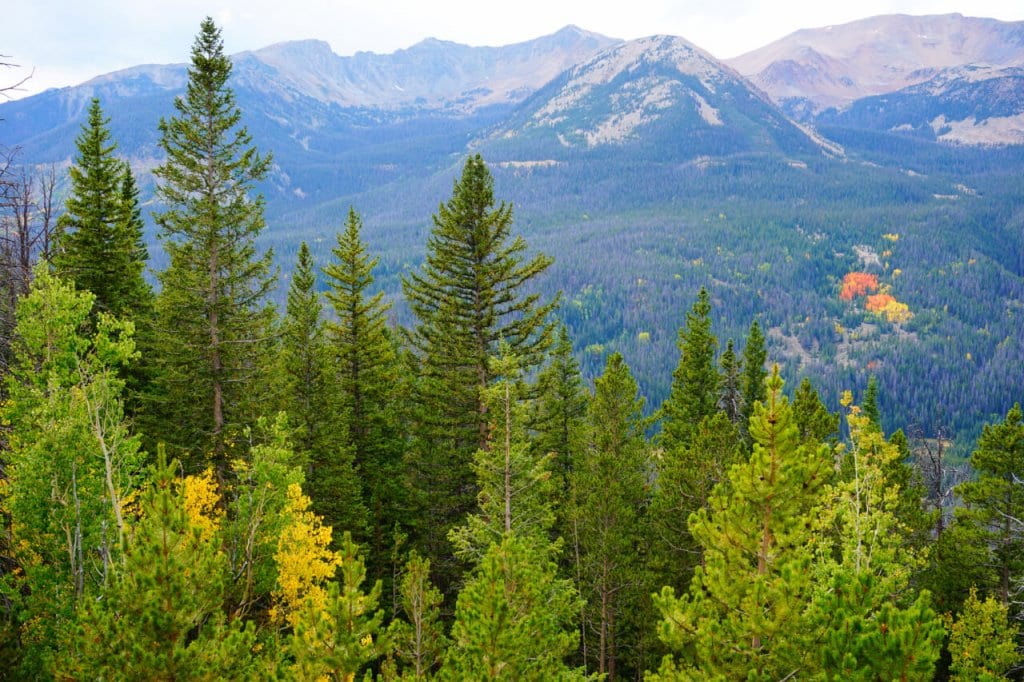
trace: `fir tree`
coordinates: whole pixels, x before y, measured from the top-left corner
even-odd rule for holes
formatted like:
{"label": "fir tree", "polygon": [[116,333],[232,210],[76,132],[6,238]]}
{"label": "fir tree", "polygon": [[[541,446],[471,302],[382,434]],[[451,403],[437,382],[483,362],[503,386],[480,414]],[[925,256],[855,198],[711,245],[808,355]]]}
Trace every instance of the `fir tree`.
{"label": "fir tree", "polygon": [[862,411],[865,417],[867,417],[871,425],[879,430],[882,430],[880,413],[878,405],[878,392],[879,392],[877,379],[874,375],[870,375],[867,386],[863,399]]}
{"label": "fir tree", "polygon": [[152,292],[142,276],[148,255],[143,242],[143,226],[138,205],[138,194],[130,167],[114,156],[116,145],[111,139],[108,118],[104,118],[99,100],[94,98],[89,108],[87,122],[77,140],[77,155],[70,169],[70,193],[66,203],[66,210],[59,220],[58,250],[53,262],[59,275],[73,282],[79,290],[87,290],[95,294],[95,311],[133,318],[147,313],[151,304]]}
{"label": "fir tree", "polygon": [[620,354],[609,356],[603,375],[595,380],[595,392],[588,409],[587,446],[578,454],[570,477],[571,493],[569,523],[573,533],[573,552],[576,557],[580,594],[586,601],[583,624],[583,635],[589,659],[584,664],[614,680],[624,652],[635,642],[621,636],[637,615],[647,591],[646,567],[635,551],[646,536],[643,511],[647,501],[646,486],[648,464],[642,412],[643,400],[637,397],[637,385]]}
{"label": "fir tree", "polygon": [[[396,414],[398,362],[387,326],[388,303],[384,302],[382,292],[370,294],[378,258],[369,256],[362,238],[362,220],[350,207],[344,230],[338,234],[332,262],[323,268],[328,284],[327,297],[337,318],[329,324],[330,352],[334,362],[339,414],[345,425],[345,446],[352,451],[353,465],[362,477],[362,502],[369,513],[369,571],[374,578],[385,578],[387,573],[385,561],[390,553],[388,545],[392,528],[401,521],[404,493],[401,487],[401,460],[403,447]],[[335,478],[338,463],[328,459],[318,463],[313,479],[314,499],[336,495],[327,479]],[[367,534],[353,532],[362,540]]]}
{"label": "fir tree", "polygon": [[764,401],[766,397],[765,387],[767,352],[765,346],[765,339],[756,318],[751,324],[742,355],[742,408],[740,421],[741,429],[748,447],[752,444],[750,436],[746,431],[753,413],[755,403]]}
{"label": "fir tree", "polygon": [[436,563],[445,589],[450,589],[457,570],[442,558],[447,554],[446,531],[461,523],[466,513],[472,509],[476,491],[470,464],[474,451],[489,448],[487,407],[482,392],[492,381],[488,360],[497,353],[498,342],[504,339],[527,373],[539,364],[551,341],[552,324],[547,319],[557,300],[542,304],[538,294],[526,294],[524,288],[548,268],[552,259],[540,254],[526,261],[527,243],[520,237],[511,237],[512,207],[504,202],[495,205],[492,176],[478,154],[469,158],[448,202],[439,205],[422,269],[403,279],[403,291],[418,322],[408,337],[419,361],[413,425],[415,439],[409,462],[414,487],[418,490],[421,524],[417,531],[421,545]]}
{"label": "fir tree", "polygon": [[679,331],[678,345],[680,352],[679,362],[673,373],[673,379],[669,397],[663,405],[662,442],[667,453],[688,443],[694,430],[703,418],[713,415],[717,411],[720,379],[715,363],[717,340],[711,331],[710,298],[706,289],[702,287],[691,311],[687,313],[685,326]]}
{"label": "fir tree", "polygon": [[1013,593],[1024,576],[1024,535],[1021,531],[1024,514],[1024,449],[1024,421],[1020,404],[1015,404],[1002,422],[994,425],[986,425],[970,461],[977,476],[976,480],[960,484],[956,489],[965,506],[957,511],[957,523],[969,532],[962,534],[973,544],[978,544],[986,556],[984,589],[991,589],[995,596],[1005,605],[1009,604]]}
{"label": "fir tree", "polygon": [[[263,355],[268,345],[270,312],[263,300],[275,281],[270,272],[271,253],[258,255],[253,241],[264,227],[262,197],[250,198],[252,185],[266,176],[271,159],[258,155],[245,128],[238,126],[242,115],[227,84],[232,63],[224,53],[222,36],[210,18],[206,18],[194,43],[186,94],[175,99],[176,116],[160,121],[160,145],[168,159],[153,171],[158,181],[157,196],[166,209],[154,215],[171,264],[160,276],[162,288],[157,304],[157,341],[162,364],[156,395],[158,420],[151,427],[153,434],[182,449],[189,448],[208,454],[222,474],[227,468],[225,449],[251,419],[247,409],[265,365]],[[191,469],[201,460],[201,455],[192,457]]]}
{"label": "fir tree", "polygon": [[718,407],[728,418],[734,424],[739,424],[742,418],[745,404],[742,389],[742,382],[744,378],[742,374],[742,361],[737,358],[734,347],[733,339],[727,341],[726,349],[722,354],[719,361],[721,372],[718,401]]}
{"label": "fir tree", "polygon": [[548,362],[539,373],[537,379],[537,397],[531,417],[531,430],[536,433],[532,440],[534,448],[540,453],[552,453],[555,457],[554,472],[566,483],[574,453],[581,447],[582,430],[587,408],[587,394],[583,386],[579,365],[572,353],[572,345],[565,325],[559,325]]}
{"label": "fir tree", "polygon": [[801,442],[810,446],[816,446],[822,444],[834,444],[838,438],[839,418],[839,413],[830,413],[821,401],[817,392],[813,387],[809,379],[805,377],[801,381],[795,393],[793,403],[793,414]]}

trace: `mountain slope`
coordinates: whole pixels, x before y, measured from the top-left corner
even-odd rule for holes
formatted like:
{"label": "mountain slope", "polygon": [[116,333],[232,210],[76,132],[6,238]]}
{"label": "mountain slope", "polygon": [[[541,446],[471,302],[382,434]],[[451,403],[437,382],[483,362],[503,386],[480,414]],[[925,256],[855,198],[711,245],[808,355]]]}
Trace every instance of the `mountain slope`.
{"label": "mountain slope", "polygon": [[925,16],[890,15],[873,17],[841,25],[801,30],[768,45],[727,61],[731,66],[749,78],[789,112],[809,117],[826,108],[845,106],[857,99],[889,93],[927,81],[945,69],[972,64],[999,66],[1024,66],[1024,22],[1007,22],[952,14]]}
{"label": "mountain slope", "polygon": [[638,147],[656,158],[691,159],[702,156],[718,157],[744,153],[817,154],[835,149],[793,123],[769,100],[734,71],[682,38],[669,36],[653,36],[613,46],[568,71],[537,92],[481,145],[498,158],[525,151],[556,159],[587,151]]}

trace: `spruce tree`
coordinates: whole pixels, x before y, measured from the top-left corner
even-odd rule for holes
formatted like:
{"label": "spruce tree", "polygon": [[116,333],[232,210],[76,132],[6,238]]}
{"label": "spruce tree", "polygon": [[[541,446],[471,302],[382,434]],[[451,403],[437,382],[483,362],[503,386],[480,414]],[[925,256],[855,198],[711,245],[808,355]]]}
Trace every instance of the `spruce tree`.
{"label": "spruce tree", "polygon": [[765,346],[765,339],[756,318],[752,323],[748,333],[742,356],[742,408],[739,422],[748,449],[752,442],[747,429],[750,419],[753,414],[755,403],[764,401],[766,397],[765,386],[767,352]]}
{"label": "spruce tree", "polygon": [[527,373],[540,364],[551,341],[552,323],[547,320],[557,300],[542,304],[539,294],[524,291],[552,262],[542,253],[526,260],[527,244],[520,236],[512,237],[512,207],[504,202],[495,205],[492,177],[480,155],[469,157],[448,201],[439,206],[422,268],[403,279],[403,290],[418,323],[407,337],[420,364],[415,388],[414,443],[408,459],[414,487],[419,491],[420,527],[415,529],[422,548],[435,562],[445,590],[449,592],[457,570],[443,559],[449,552],[444,536],[472,509],[477,491],[469,464],[475,451],[488,448],[488,415],[482,392],[493,379],[487,362],[503,339]]}
{"label": "spruce tree", "polygon": [[[387,314],[391,304],[385,302],[381,292],[371,293],[378,259],[369,255],[362,237],[362,219],[351,207],[343,231],[338,233],[332,262],[322,268],[328,284],[326,295],[336,317],[328,324],[329,352],[333,362],[338,415],[345,427],[343,444],[352,452],[353,464],[362,479],[362,501],[369,514],[369,534],[352,532],[357,539],[369,541],[368,571],[374,579],[387,577],[386,559],[391,554],[389,544],[393,527],[401,521],[404,493],[401,486],[402,435],[397,416],[398,359],[387,326]],[[316,474],[313,481],[316,497],[335,494]],[[326,460],[320,464],[322,473],[329,474],[337,464]]]}
{"label": "spruce tree", "polygon": [[168,158],[154,170],[162,210],[154,215],[171,264],[160,276],[162,289],[157,302],[156,331],[161,363],[159,381],[154,396],[157,418],[150,431],[180,449],[191,449],[190,470],[208,456],[222,473],[227,469],[226,447],[252,419],[249,408],[265,364],[271,310],[263,302],[273,283],[270,252],[259,255],[253,242],[264,226],[262,198],[250,196],[254,183],[266,177],[271,158],[258,154],[246,129],[240,126],[241,113],[227,84],[232,68],[218,28],[206,18],[193,45],[186,94],[175,99],[176,116],[160,121],[160,146]]}
{"label": "spruce tree", "polygon": [[742,389],[742,382],[744,378],[742,374],[742,361],[738,359],[735,352],[733,340],[729,339],[719,361],[721,373],[718,402],[718,407],[728,418],[734,424],[739,424],[742,418],[745,404]]}
{"label": "spruce tree", "polygon": [[820,399],[819,395],[808,378],[804,377],[795,392],[793,403],[793,412],[800,439],[805,445],[814,446],[822,444],[834,444],[838,438],[839,420],[839,413],[830,413]]}
{"label": "spruce tree", "polygon": [[624,634],[642,615],[642,603],[650,591],[646,578],[646,566],[636,550],[646,539],[644,510],[647,502],[648,456],[644,431],[647,423],[642,416],[643,400],[637,396],[637,385],[621,355],[615,353],[608,358],[603,375],[595,380],[595,391],[588,410],[586,447],[576,456],[570,477],[571,493],[569,518],[580,593],[586,602],[582,630],[589,659],[584,661],[586,667],[615,680],[626,654],[637,642]]}
{"label": "spruce tree", "polygon": [[957,513],[957,524],[964,528],[963,537],[978,545],[985,556],[983,589],[989,590],[1005,605],[1011,604],[1011,598],[1024,576],[1024,533],[1021,528],[1024,517],[1024,452],[1024,418],[1020,404],[1015,404],[1000,423],[985,426],[970,460],[978,479],[957,485],[956,491],[964,505]]}
{"label": "spruce tree", "polygon": [[867,417],[871,425],[881,431],[882,430],[881,419],[878,403],[878,396],[879,392],[877,379],[875,375],[870,375],[867,386],[863,399],[862,411],[865,417]]}
{"label": "spruce tree", "polygon": [[532,440],[533,446],[539,453],[551,453],[555,455],[554,472],[566,483],[574,453],[581,447],[583,425],[587,407],[587,393],[583,385],[579,364],[572,353],[572,346],[566,326],[559,325],[548,363],[542,368],[537,377],[537,396],[530,418],[531,430],[536,433]]}
{"label": "spruce tree", "polygon": [[58,246],[53,263],[59,275],[73,282],[79,290],[88,290],[95,295],[95,313],[106,312],[131,319],[147,313],[151,304],[152,292],[142,276],[148,255],[143,240],[143,226],[138,205],[138,194],[130,168],[115,156],[116,143],[111,140],[108,118],[104,117],[99,100],[94,97],[88,111],[88,119],[76,141],[77,151],[74,165],[69,169],[70,189],[65,211],[58,223]]}
{"label": "spruce tree", "polygon": [[662,441],[667,453],[688,443],[694,431],[703,418],[713,415],[718,409],[719,384],[720,379],[715,362],[715,354],[718,343],[711,331],[710,298],[706,288],[702,287],[691,310],[686,316],[686,324],[679,332],[678,345],[680,352],[680,359],[674,373],[669,397],[663,404]]}

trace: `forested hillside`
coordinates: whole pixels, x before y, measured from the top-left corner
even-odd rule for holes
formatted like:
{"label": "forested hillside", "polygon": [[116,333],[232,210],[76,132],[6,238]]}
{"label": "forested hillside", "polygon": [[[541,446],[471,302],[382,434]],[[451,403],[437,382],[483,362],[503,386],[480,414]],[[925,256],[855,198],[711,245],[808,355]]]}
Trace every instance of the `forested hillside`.
{"label": "forested hillside", "polygon": [[[611,148],[536,134],[537,164],[514,158],[504,141],[576,78],[588,84],[588,64],[525,101],[519,115],[446,172],[357,194],[365,204],[317,206],[288,232],[270,230],[264,190],[278,170],[234,91],[220,30],[206,18],[194,42],[184,92],[168,103],[156,129],[149,206],[100,99],[91,100],[79,129],[64,190],[56,176],[4,165],[0,522],[0,679],[980,680],[1019,676],[1024,502],[1024,418],[1020,409],[1022,253],[1017,149],[962,150],[904,137],[882,144],[863,131],[825,129],[843,150],[778,118],[768,154],[763,131],[696,141],[731,145],[728,155],[675,162],[665,146],[679,123],[670,117]],[[642,56],[629,67],[675,88],[694,64],[711,69],[691,45],[658,39],[671,61]],[[734,112],[712,99],[727,83],[707,70],[701,120],[744,116],[766,104],[754,96]],[[593,123],[627,87],[615,75],[585,98]],[[369,206],[422,229],[371,236]],[[745,101],[741,83],[729,74],[729,102]],[[151,209],[156,241],[146,237],[145,209]]]}

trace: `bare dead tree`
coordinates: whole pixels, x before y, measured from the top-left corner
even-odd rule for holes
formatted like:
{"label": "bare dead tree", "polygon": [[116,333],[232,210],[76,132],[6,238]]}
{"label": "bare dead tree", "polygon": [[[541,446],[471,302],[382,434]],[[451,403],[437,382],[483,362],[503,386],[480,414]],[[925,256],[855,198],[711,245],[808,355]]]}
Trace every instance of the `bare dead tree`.
{"label": "bare dead tree", "polygon": [[950,441],[950,432],[944,424],[938,423],[929,435],[923,426],[916,424],[910,427],[909,436],[914,466],[919,472],[926,491],[926,510],[937,512],[934,533],[936,539],[942,535],[950,520],[955,502],[954,488],[969,477],[967,465],[956,465],[950,462],[947,456],[947,446]]}
{"label": "bare dead tree", "polygon": [[[10,99],[10,95],[6,93],[17,91],[28,81],[34,76],[34,68],[29,74],[25,76],[13,83],[8,85],[0,86],[0,96]],[[18,68],[20,65],[14,63],[6,60],[12,59],[9,55],[0,55],[0,67],[13,68]]]}

